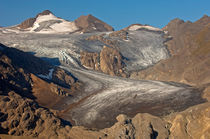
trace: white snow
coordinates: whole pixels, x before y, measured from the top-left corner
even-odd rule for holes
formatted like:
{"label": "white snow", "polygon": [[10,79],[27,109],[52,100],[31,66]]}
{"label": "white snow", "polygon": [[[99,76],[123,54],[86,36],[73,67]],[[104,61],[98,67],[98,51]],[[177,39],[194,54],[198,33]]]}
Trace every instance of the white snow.
{"label": "white snow", "polygon": [[32,31],[33,31],[39,27],[40,26],[38,22],[35,22],[31,30]]}
{"label": "white snow", "polygon": [[49,74],[47,75],[39,74],[38,76],[42,78],[44,78],[50,80],[52,79],[52,76],[54,69],[50,69],[49,72]]}
{"label": "white snow", "polygon": [[133,25],[130,27],[129,28],[130,31],[135,31],[139,29],[146,29],[154,31],[162,31],[162,29],[156,28],[151,26],[145,25],[146,26],[142,25]]}
{"label": "white snow", "polygon": [[91,69],[92,71],[93,68],[85,66],[86,65],[81,65],[87,69]]}
{"label": "white snow", "polygon": [[74,22],[70,22],[63,19],[57,17],[52,14],[48,14],[50,15],[42,15],[38,16],[38,17],[35,22],[33,27],[31,28],[30,32],[34,32],[37,28],[39,28],[41,23],[49,21],[60,21],[60,23],[55,23],[49,26],[49,28],[45,29],[40,30],[42,31],[38,31],[38,33],[54,33],[69,32],[73,32],[77,30],[78,29]]}
{"label": "white snow", "polygon": [[96,27],[91,27],[95,30],[96,30]]}
{"label": "white snow", "polygon": [[51,13],[48,15],[39,15],[38,18],[37,18],[35,23],[40,23],[45,21],[54,20],[58,20],[58,18],[52,14]]}
{"label": "white snow", "polygon": [[56,32],[72,32],[76,30],[77,30],[77,28],[74,22],[70,22],[64,21],[61,23],[57,23],[51,26],[50,27]]}

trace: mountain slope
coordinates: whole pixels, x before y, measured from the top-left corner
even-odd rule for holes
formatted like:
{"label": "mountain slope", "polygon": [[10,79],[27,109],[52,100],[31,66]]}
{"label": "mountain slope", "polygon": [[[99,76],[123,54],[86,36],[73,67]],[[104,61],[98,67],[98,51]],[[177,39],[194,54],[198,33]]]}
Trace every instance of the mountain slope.
{"label": "mountain slope", "polygon": [[182,82],[194,85],[199,85],[197,86],[204,85],[210,83],[209,77],[210,73],[209,68],[210,70],[210,56],[209,58],[210,52],[209,45],[210,21],[210,17],[204,16],[199,20],[193,23],[189,22],[185,22],[181,20],[177,19],[170,22],[164,29],[168,31],[172,38],[171,40],[167,42],[168,48],[172,56],[168,59],[162,61],[154,66],[139,72],[140,73],[135,73],[131,76],[132,78],[145,79],[159,80],[172,81]]}

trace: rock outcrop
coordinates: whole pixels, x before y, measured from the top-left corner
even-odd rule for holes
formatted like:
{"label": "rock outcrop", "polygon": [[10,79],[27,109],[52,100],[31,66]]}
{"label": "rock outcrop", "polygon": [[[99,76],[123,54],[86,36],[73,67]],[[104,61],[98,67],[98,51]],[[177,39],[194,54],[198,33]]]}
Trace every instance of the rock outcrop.
{"label": "rock outcrop", "polygon": [[122,72],[124,72],[123,69],[124,65],[123,62],[123,58],[121,54],[115,49],[108,47],[104,46],[104,47],[100,53],[100,67],[101,71],[110,75],[115,76],[113,75],[118,75],[118,76],[120,75],[125,77],[126,75]]}
{"label": "rock outcrop", "polygon": [[116,49],[106,46],[104,46],[102,50],[101,50],[99,54],[98,53],[82,52],[80,54],[80,60],[82,65],[86,68],[92,69],[94,70],[101,71],[107,74],[114,76],[121,76],[125,77],[127,76],[124,71],[124,66],[125,66],[123,62],[123,58],[120,52]]}
{"label": "rock outcrop", "polygon": [[84,67],[89,68],[95,70],[100,70],[100,62],[99,55],[98,53],[84,52],[80,52],[80,59],[81,63]]}

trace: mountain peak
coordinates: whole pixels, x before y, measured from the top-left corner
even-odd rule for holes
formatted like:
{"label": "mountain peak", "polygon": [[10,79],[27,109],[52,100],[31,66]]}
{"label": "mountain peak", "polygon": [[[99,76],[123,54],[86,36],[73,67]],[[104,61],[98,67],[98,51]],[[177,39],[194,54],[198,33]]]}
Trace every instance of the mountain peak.
{"label": "mountain peak", "polygon": [[202,25],[205,25],[209,23],[210,21],[210,17],[208,15],[204,14],[203,17],[202,17],[197,21],[195,22]]}
{"label": "mountain peak", "polygon": [[79,17],[79,18],[74,21],[77,27],[78,26],[82,31],[83,32],[96,32],[100,31],[98,32],[105,31],[113,31],[114,29],[109,25],[97,18],[90,14],[86,15],[83,15]]}
{"label": "mountain peak", "polygon": [[41,15],[45,15],[54,14],[49,10],[44,10],[44,11],[38,14],[37,14],[36,18]]}
{"label": "mountain peak", "polygon": [[163,30],[167,30],[168,32],[168,28],[174,28],[174,29],[178,27],[180,27],[178,26],[186,22],[183,21],[185,20],[183,20],[179,18],[176,18],[172,20],[164,27],[163,26]]}
{"label": "mountain peak", "polygon": [[47,15],[52,14],[52,12],[48,10],[44,10],[44,11],[38,14],[37,14],[35,18],[29,18],[24,21],[20,24],[17,26],[20,27],[22,29],[26,29],[32,27],[33,27],[34,23],[38,17],[39,16],[43,15]]}

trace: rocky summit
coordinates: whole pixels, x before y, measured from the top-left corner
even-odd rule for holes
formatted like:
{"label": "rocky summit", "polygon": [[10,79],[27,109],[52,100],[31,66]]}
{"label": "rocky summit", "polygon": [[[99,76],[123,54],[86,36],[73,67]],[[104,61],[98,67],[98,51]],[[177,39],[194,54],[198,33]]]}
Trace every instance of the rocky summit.
{"label": "rocky summit", "polygon": [[115,31],[111,26],[91,15],[82,16],[74,21],[69,21],[57,17],[50,10],[46,10],[16,26],[0,28],[0,138],[25,138],[29,138],[94,139],[164,139],[205,139],[210,138],[210,72],[209,54],[210,18],[206,14],[196,22],[185,21],[177,18],[171,21],[162,29],[148,25],[138,24],[133,24],[120,30]]}

